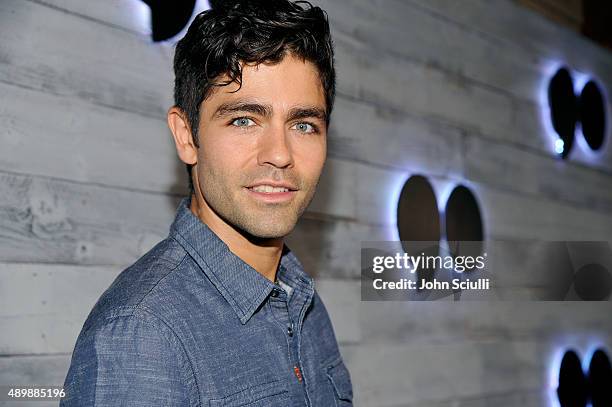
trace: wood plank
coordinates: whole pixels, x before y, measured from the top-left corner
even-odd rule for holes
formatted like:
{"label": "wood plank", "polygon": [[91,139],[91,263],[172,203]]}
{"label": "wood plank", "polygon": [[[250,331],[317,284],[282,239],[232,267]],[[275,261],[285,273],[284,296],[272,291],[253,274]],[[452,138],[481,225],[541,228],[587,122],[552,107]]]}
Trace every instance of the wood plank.
{"label": "wood plank", "polygon": [[114,27],[120,28],[133,33],[148,36],[151,34],[150,20],[150,9],[143,1],[121,0],[110,0],[103,2],[76,0],[32,0],[38,3],[77,16]]}
{"label": "wood plank", "polygon": [[489,138],[484,138],[451,125],[446,125],[417,116],[407,115],[388,109],[383,109],[357,101],[340,98],[330,127],[329,152],[331,156],[387,169],[397,169],[409,173],[422,173],[450,178],[464,178],[476,183],[525,195],[553,200],[608,213],[612,208],[612,190],[607,187],[612,181],[612,175],[570,160],[562,161],[552,156]]}
{"label": "wood plank", "polygon": [[518,0],[518,3],[547,17],[554,21],[564,24],[575,31],[580,32],[584,20],[581,0],[558,0],[554,1],[548,0]]}
{"label": "wood plank", "polygon": [[[2,19],[2,35],[4,39],[0,45],[0,81],[95,103],[162,119],[167,109],[172,103],[173,78],[170,61],[162,48],[150,43],[146,37],[92,22],[34,2],[15,0],[7,0],[0,3],[0,15],[8,17]],[[76,41],[69,47],[64,45],[67,38]]]}
{"label": "wood plank", "polygon": [[451,0],[442,0],[433,2],[425,0],[412,0],[405,2],[398,0],[390,0],[399,5],[403,4],[407,7],[416,7],[426,12],[432,13],[446,23],[454,23],[460,25],[464,30],[476,32],[492,39],[512,44],[521,48],[533,55],[541,55],[553,61],[563,61],[574,69],[586,73],[590,73],[601,80],[606,86],[609,94],[612,89],[612,58],[609,51],[586,38],[522,7],[512,1],[506,0],[493,3],[485,0],[471,0],[468,8]]}
{"label": "wood plank", "polygon": [[[429,98],[436,102],[427,107],[421,107],[416,114],[441,116],[442,121],[450,119],[470,131],[476,130],[489,137],[498,137],[508,142],[530,147],[554,155],[552,135],[542,119],[541,104],[546,104],[545,95],[546,84],[558,62],[547,49],[532,51],[510,41],[503,41],[457,24],[453,24],[411,3],[393,1],[381,3],[369,1],[358,1],[349,7],[332,2],[322,2],[330,11],[332,26],[336,25],[336,33],[340,83],[347,72],[352,86],[339,86],[340,91],[381,104],[390,103],[411,113],[414,104]],[[594,156],[577,145],[570,159],[585,164],[611,170],[612,155],[607,149],[599,156]],[[486,110],[491,106],[488,99],[490,91],[500,94],[496,113],[507,113],[509,122],[485,123],[491,116]],[[377,61],[375,73],[388,70],[375,80],[362,72],[363,66],[374,68],[366,59]],[[412,90],[406,93],[414,103],[401,103],[394,99],[402,88]],[[601,69],[601,75],[597,76],[604,85],[612,83],[611,70]],[[395,87],[390,85],[381,93],[368,88],[378,86],[388,78],[395,81]],[[595,56],[595,64],[612,64],[612,58],[603,53]],[[398,86],[397,78],[407,77],[406,86]],[[425,85],[428,81],[441,84],[442,89]],[[426,71],[413,80],[409,80],[409,74]],[[585,41],[574,34],[573,42],[580,44]],[[389,38],[405,39],[400,46]],[[491,56],[495,56],[495,64],[485,63]],[[364,55],[356,60],[346,53]],[[467,93],[454,99],[453,93]],[[608,100],[608,110],[612,112],[612,105]],[[451,99],[446,110],[446,103],[449,95]],[[387,100],[380,93],[391,96]]]}
{"label": "wood plank", "polygon": [[[66,373],[69,365],[70,354],[56,354],[58,355],[17,356],[6,356],[0,357],[0,383],[4,385],[17,384],[62,385]],[[46,369],[40,368],[44,366]]]}
{"label": "wood plank", "polygon": [[295,229],[286,239],[286,243],[295,253],[307,272],[315,278],[358,278],[360,274],[360,245],[362,240],[387,240],[388,228],[375,225],[366,225],[355,222],[314,216],[307,213],[299,222]]}
{"label": "wood plank", "polygon": [[473,341],[469,343],[462,343],[441,345],[433,344],[388,344],[384,346],[364,345],[345,347],[343,351],[347,366],[350,370],[354,388],[358,390],[359,404],[382,406],[419,405],[424,401],[431,403],[437,401],[469,399],[479,395],[494,394],[546,388],[546,374],[549,354],[555,351],[552,344],[529,341],[496,342]]}
{"label": "wood plank", "polygon": [[[318,3],[329,12],[332,34],[349,36],[355,41],[404,59],[407,65],[420,65],[496,89],[500,92],[512,94],[518,98],[538,102],[537,91],[540,86],[545,65],[537,57],[510,43],[501,42],[466,30],[460,26],[444,22],[435,16],[405,2],[357,0],[349,4],[325,0]],[[493,57],[496,63],[490,63]]]}
{"label": "wood plank", "polygon": [[405,170],[422,171],[443,176],[447,176],[463,171],[463,139],[466,133],[460,128],[416,115],[407,114],[401,110],[390,109],[340,95],[334,108],[329,135],[329,156],[360,163],[391,167]]}
{"label": "wood plank", "polygon": [[505,341],[528,340],[555,343],[576,333],[585,347],[594,342],[612,339],[612,321],[607,317],[610,306],[609,302],[572,302],[489,301],[485,303],[477,301],[450,302],[446,301],[424,302],[368,302],[355,305],[355,313],[360,314],[361,344],[377,345],[383,347],[389,344],[426,344],[448,345],[474,341]]}
{"label": "wood plank", "polygon": [[47,93],[0,83],[0,91],[4,96],[0,101],[0,124],[4,129],[0,134],[0,141],[6,153],[0,156],[0,170],[40,175],[76,181],[165,193],[185,193],[188,189],[187,178],[184,164],[178,159],[171,134],[165,121],[97,105],[93,105],[71,97],[51,95]]}
{"label": "wood plank", "polygon": [[361,328],[360,323],[360,315],[357,311],[360,307],[360,284],[358,280],[334,279],[324,276],[315,280],[315,287],[325,306],[329,314],[337,340],[341,345],[350,344],[354,344],[362,342]]}
{"label": "wood plank", "polygon": [[[550,199],[538,196],[523,196],[511,191],[506,191],[471,181],[459,175],[452,178],[425,174],[435,190],[440,211],[444,207],[446,200],[452,189],[459,184],[467,185],[473,192],[480,207],[486,237],[493,238],[541,239],[546,240],[609,240],[612,230],[612,218],[609,214],[569,205]],[[359,190],[358,218],[361,222],[387,226],[388,232],[393,237],[394,222],[394,206],[403,184],[413,173],[372,167],[357,164],[358,177],[360,181],[357,186]]]}
{"label": "wood plank", "polygon": [[612,213],[612,190],[609,186],[612,182],[612,174],[602,172],[587,166],[579,165],[571,161],[564,161],[514,146],[501,144],[491,140],[467,136],[463,145],[465,155],[463,176],[473,182],[508,191],[514,191],[519,194],[548,199],[606,213]]}
{"label": "wood plank", "polygon": [[39,177],[0,173],[0,225],[3,232],[0,236],[0,259],[5,262],[35,262],[98,265],[121,265],[131,263],[168,234],[169,226],[173,220],[179,197],[80,184]]}
{"label": "wood plank", "polygon": [[6,282],[0,286],[0,324],[4,333],[0,338],[0,354],[25,354],[66,353],[71,352],[77,337],[88,314],[103,291],[108,288],[122,267],[53,265],[45,264],[13,264],[0,263],[0,281]]}
{"label": "wood plank", "polygon": [[[70,364],[70,354],[62,354],[58,355],[22,356],[4,356],[0,357],[0,385],[27,385],[54,386],[62,386]],[[58,402],[39,401],[30,403],[26,402],[4,402],[0,401],[0,406],[13,406],[34,405],[42,407],[58,406]]]}
{"label": "wood plank", "polygon": [[[508,94],[477,85],[435,69],[408,64],[394,56],[339,35],[335,39],[338,62],[338,88],[341,95],[369,102],[381,107],[459,127],[468,134],[495,139],[505,143],[535,150],[555,157],[553,137],[549,133],[547,121],[542,120],[542,112],[538,104],[520,101]],[[600,154],[591,156],[577,145],[571,155],[571,159],[608,172],[612,171],[612,150],[604,149]]]}

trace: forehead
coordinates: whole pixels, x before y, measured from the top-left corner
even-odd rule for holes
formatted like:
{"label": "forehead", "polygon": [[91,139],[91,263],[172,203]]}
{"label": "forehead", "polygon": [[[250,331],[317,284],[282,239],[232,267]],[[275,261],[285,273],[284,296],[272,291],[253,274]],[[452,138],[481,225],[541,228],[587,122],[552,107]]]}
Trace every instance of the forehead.
{"label": "forehead", "polygon": [[[226,86],[213,87],[210,95],[204,102],[202,107],[205,112],[212,113],[217,106],[232,100],[247,98],[271,105],[274,110],[286,110],[292,107],[303,105],[318,106],[325,110],[325,94],[317,67],[311,62],[288,54],[277,64],[263,63],[256,65],[243,64],[241,86],[234,82]],[[220,78],[221,82],[228,79],[227,75]]]}

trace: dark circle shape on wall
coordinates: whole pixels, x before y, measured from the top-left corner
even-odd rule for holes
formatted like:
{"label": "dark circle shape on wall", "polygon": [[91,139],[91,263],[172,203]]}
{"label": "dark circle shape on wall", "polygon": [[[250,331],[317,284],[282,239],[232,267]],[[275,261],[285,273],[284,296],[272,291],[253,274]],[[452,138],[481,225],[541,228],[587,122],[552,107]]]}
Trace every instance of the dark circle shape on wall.
{"label": "dark circle shape on wall", "polygon": [[587,380],[582,369],[580,359],[574,350],[568,350],[564,355],[561,362],[559,374],[559,386],[557,390],[558,397],[561,407],[586,407],[588,396]]}
{"label": "dark circle shape on wall", "polygon": [[609,357],[603,349],[599,349],[594,352],[589,365],[588,380],[588,384],[591,396],[591,407],[597,407],[612,406],[612,368]]}
{"label": "dark circle shape on wall", "polygon": [[[452,252],[457,255],[468,256],[478,256],[482,254],[482,243],[484,236],[481,214],[479,206],[475,197],[469,188],[462,185],[458,185],[452,191],[446,203],[445,213],[446,237]],[[465,242],[474,242],[472,243],[463,243]]]}
{"label": "dark circle shape on wall", "polygon": [[174,2],[162,0],[141,0],[151,8],[151,18],[152,38],[154,42],[164,41],[170,39],[181,31],[189,21],[192,15],[195,6],[196,0],[187,0],[179,2]]}
{"label": "dark circle shape on wall", "polygon": [[612,274],[602,265],[595,263],[591,263],[583,266],[574,274],[574,285],[576,293],[582,300],[589,301],[599,301],[608,299],[612,291]]}
{"label": "dark circle shape on wall", "polygon": [[575,128],[578,117],[578,109],[576,97],[574,93],[573,82],[570,72],[567,68],[560,68],[550,80],[548,90],[548,99],[552,126],[557,134],[563,142],[563,149],[560,153],[561,157],[565,158],[571,150],[574,140]]}
{"label": "dark circle shape on wall", "polygon": [[605,102],[603,94],[597,84],[593,81],[588,81],[581,92],[579,99],[579,110],[582,132],[587,143],[591,149],[596,151],[600,149],[604,142],[606,126],[606,121]]}
{"label": "dark circle shape on wall", "polygon": [[[427,178],[421,175],[412,175],[405,183],[401,191],[397,207],[397,224],[399,237],[402,242],[402,247],[405,252],[415,256],[422,253],[426,256],[437,256],[439,252],[439,242],[441,237],[440,218],[435,193]],[[435,270],[425,270],[421,268],[417,270],[418,277],[429,280],[433,277]]]}
{"label": "dark circle shape on wall", "polygon": [[439,241],[441,233],[440,230],[440,221],[436,197],[433,188],[427,179],[421,175],[413,175],[405,183],[401,191],[398,203],[397,212],[397,223],[399,235],[401,241]]}

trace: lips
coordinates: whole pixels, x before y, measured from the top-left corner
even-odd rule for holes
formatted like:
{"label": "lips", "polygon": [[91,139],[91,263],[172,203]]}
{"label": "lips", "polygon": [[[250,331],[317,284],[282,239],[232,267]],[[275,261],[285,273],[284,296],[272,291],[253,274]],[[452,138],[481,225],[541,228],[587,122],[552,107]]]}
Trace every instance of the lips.
{"label": "lips", "polygon": [[259,202],[267,204],[276,204],[287,203],[293,200],[297,193],[297,188],[292,184],[285,182],[261,181],[246,187],[245,188],[249,196]]}
{"label": "lips", "polygon": [[295,191],[298,189],[292,184],[284,182],[264,181],[260,181],[247,186],[248,189],[254,192],[265,193],[279,193]]}
{"label": "lips", "polygon": [[255,192],[270,193],[286,192],[290,191],[290,189],[283,187],[275,187],[268,185],[257,185],[259,186],[248,188]]}

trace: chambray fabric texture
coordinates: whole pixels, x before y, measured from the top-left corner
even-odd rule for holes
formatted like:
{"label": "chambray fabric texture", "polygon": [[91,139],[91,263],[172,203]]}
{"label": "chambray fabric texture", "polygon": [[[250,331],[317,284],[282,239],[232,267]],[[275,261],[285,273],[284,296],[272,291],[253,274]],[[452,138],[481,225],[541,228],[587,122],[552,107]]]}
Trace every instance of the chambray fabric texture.
{"label": "chambray fabric texture", "polygon": [[181,201],[167,237],[120,274],[93,307],[78,337],[64,386],[67,395],[59,406],[263,406],[276,407],[307,406],[352,406],[353,391],[349,372],[343,362],[326,308],[315,290],[313,279],[305,273],[298,259],[285,244],[277,274],[280,284],[271,282],[231,252],[225,243],[192,213],[188,196]]}

